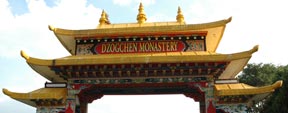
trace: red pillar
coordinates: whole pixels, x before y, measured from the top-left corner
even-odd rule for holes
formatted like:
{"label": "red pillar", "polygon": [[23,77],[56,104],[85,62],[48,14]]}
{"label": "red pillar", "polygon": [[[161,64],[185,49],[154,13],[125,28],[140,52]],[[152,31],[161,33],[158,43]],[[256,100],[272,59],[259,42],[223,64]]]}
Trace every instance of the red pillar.
{"label": "red pillar", "polygon": [[80,113],[87,113],[88,112],[87,107],[88,109],[88,103],[86,102],[80,102]]}
{"label": "red pillar", "polygon": [[76,110],[75,112],[76,108],[76,98],[77,100],[76,96],[72,90],[73,90],[70,83],[69,85],[68,83],[68,86],[67,91],[68,89],[67,93],[66,104],[65,109],[65,113],[76,113]]}
{"label": "red pillar", "polygon": [[216,109],[211,100],[207,102],[209,103],[208,104],[207,113],[216,113]]}
{"label": "red pillar", "polygon": [[66,103],[65,113],[75,113],[75,109],[76,105],[75,101],[71,100],[67,100]]}
{"label": "red pillar", "polygon": [[199,107],[200,113],[206,113],[206,111],[205,100],[201,101],[199,101]]}

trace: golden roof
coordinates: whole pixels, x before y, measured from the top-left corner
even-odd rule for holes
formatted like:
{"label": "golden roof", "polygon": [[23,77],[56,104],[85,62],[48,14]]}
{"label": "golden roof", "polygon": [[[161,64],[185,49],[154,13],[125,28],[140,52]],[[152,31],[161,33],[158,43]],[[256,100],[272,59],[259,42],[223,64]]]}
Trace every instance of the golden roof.
{"label": "golden roof", "polygon": [[[56,100],[56,101],[55,105],[59,105],[63,104],[64,106],[64,101],[66,101],[67,89],[68,88],[41,88],[36,90],[35,90],[28,93],[20,93],[12,92],[6,89],[2,89],[3,93],[8,96],[14,99],[24,103],[31,106],[35,107],[42,103],[41,102],[39,103],[36,102],[42,101],[51,102]],[[45,104],[44,102],[43,106]]]}
{"label": "golden roof", "polygon": [[128,35],[131,36],[136,36],[140,34],[151,35],[163,35],[171,33],[180,34],[184,32],[189,32],[192,34],[191,35],[196,32],[207,32],[206,39],[206,45],[207,51],[211,52],[215,52],[222,37],[226,24],[230,22],[232,18],[230,16],[230,18],[218,21],[208,23],[194,24],[186,24],[182,22],[157,22],[138,24],[140,23],[107,24],[99,25],[96,29],[76,30],[70,30],[58,28],[55,28],[49,25],[49,29],[54,32],[54,33],[59,40],[66,49],[73,55],[75,55],[75,49],[76,45],[75,40],[82,37],[88,38],[92,37],[98,39],[106,37],[106,38],[112,36],[120,36],[124,37]]}
{"label": "golden roof", "polygon": [[84,55],[70,56],[62,58],[47,60],[39,59],[30,57],[21,50],[21,55],[25,58],[27,63],[37,72],[41,75],[49,80],[57,82],[66,82],[62,78],[55,74],[55,72],[50,69],[49,66],[74,65],[86,65],[109,64],[124,64],[157,63],[161,62],[164,63],[171,63],[194,62],[226,62],[224,61],[230,62],[223,73],[218,77],[221,79],[228,79],[233,78],[242,70],[249,60],[254,52],[258,51],[258,46],[256,46],[250,50],[238,53],[230,54],[220,54],[212,52],[203,51],[187,52],[174,52],[152,53],[145,53],[123,54],[115,54],[111,55],[107,54],[95,55]]}
{"label": "golden roof", "polygon": [[280,80],[271,85],[260,87],[254,87],[243,83],[229,84],[215,84],[214,89],[215,87],[215,95],[218,96],[223,96],[240,95],[251,95],[267,93],[273,92],[276,89],[282,86],[283,82],[284,81]]}

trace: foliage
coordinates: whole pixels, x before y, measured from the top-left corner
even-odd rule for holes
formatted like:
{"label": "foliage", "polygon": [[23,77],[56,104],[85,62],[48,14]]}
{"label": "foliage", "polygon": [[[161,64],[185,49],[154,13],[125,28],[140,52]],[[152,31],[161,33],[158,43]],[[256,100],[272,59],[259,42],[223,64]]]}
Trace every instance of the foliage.
{"label": "foliage", "polygon": [[263,113],[286,113],[288,110],[288,91],[288,65],[284,66],[279,66],[277,69],[277,76],[275,76],[274,80],[283,80],[283,84],[281,88],[280,89],[275,91],[271,97],[267,100],[264,106]]}
{"label": "foliage", "polygon": [[259,86],[270,85],[279,80],[283,80],[283,84],[281,88],[278,89],[273,93],[265,99],[259,102],[254,104],[249,110],[249,112],[258,113],[286,113],[288,110],[288,84],[287,86],[288,78],[288,65],[284,66],[276,66],[272,64],[265,64],[259,63],[261,64],[248,64],[246,68],[243,71],[238,77],[240,82],[248,84],[252,86]]}
{"label": "foliage", "polygon": [[259,63],[261,64],[248,64],[247,66],[242,72],[239,76],[239,79],[241,83],[245,83],[254,86],[260,86],[269,85],[273,83],[274,78],[276,75],[277,71],[277,67],[275,65],[271,64],[265,64]]}

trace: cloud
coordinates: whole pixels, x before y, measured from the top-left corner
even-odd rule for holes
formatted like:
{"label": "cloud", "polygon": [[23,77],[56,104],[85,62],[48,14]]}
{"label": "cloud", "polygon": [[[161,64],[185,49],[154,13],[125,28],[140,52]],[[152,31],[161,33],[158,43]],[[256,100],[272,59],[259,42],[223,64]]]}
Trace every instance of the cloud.
{"label": "cloud", "polygon": [[124,6],[130,5],[132,1],[133,0],[113,0],[113,3],[117,5]]}
{"label": "cloud", "polygon": [[133,4],[139,4],[140,2],[144,3],[142,4],[146,6],[151,5],[155,3],[155,0],[113,0],[113,4],[121,6],[130,6],[131,4],[135,5]]}
{"label": "cloud", "polygon": [[283,48],[288,48],[288,46],[284,40],[286,40],[285,30],[288,23],[287,21],[288,17],[284,15],[288,9],[284,4],[288,4],[288,1],[280,0],[276,2],[269,0],[240,1],[220,0],[214,1],[216,0],[201,1],[203,0],[195,0],[190,5],[188,9],[182,8],[187,23],[202,23],[211,22],[228,18],[228,17],[232,16],[232,21],[227,24],[222,40],[216,52],[223,53],[231,53],[244,51],[252,48],[253,46],[258,45],[260,46],[259,51],[253,54],[253,56],[249,62],[261,63],[259,62],[268,63],[281,64],[283,65],[288,64],[288,59],[284,58],[288,56],[288,54],[280,51],[287,51]]}
{"label": "cloud", "polygon": [[0,98],[0,104],[4,104],[5,101],[6,103],[7,99],[8,99],[10,98],[6,98],[8,97],[3,95],[3,98],[1,93]]}
{"label": "cloud", "polygon": [[174,16],[174,18],[161,13],[155,13],[157,14],[153,14],[152,16],[147,17],[147,22],[163,22],[172,21],[176,21],[176,16]]}
{"label": "cloud", "polygon": [[98,20],[101,14],[101,10],[91,5],[85,5],[87,4],[85,0],[64,0],[57,2],[55,7],[51,8],[47,6],[43,0],[33,1],[35,0],[27,0],[28,8],[30,13],[28,13],[18,16],[13,16],[8,5],[8,2],[4,0],[1,4],[1,8],[0,19],[1,26],[6,26],[0,28],[1,37],[0,54],[1,57],[19,57],[19,51],[23,49],[29,53],[33,55],[37,55],[40,57],[59,57],[68,55],[68,52],[66,52],[53,33],[48,28],[48,24],[56,27],[72,29],[95,28],[98,24]]}
{"label": "cloud", "polygon": [[[25,60],[21,58],[20,54],[20,50],[25,50],[30,56],[40,58],[52,58],[63,57],[69,55],[69,54],[61,44],[53,33],[54,32],[48,30],[48,25],[52,25],[56,27],[71,29],[96,28],[98,24],[98,20],[101,14],[101,10],[91,5],[86,5],[87,1],[83,0],[67,0],[57,1],[53,7],[49,7],[45,4],[44,0],[27,0],[27,5],[30,12],[20,15],[13,15],[10,9],[9,4],[6,0],[0,0],[0,44],[0,59],[1,64],[6,64],[0,66],[1,70],[1,83],[0,88],[6,88],[14,92],[23,92],[23,93],[35,90],[44,86],[44,84],[47,80],[33,70],[26,64]],[[15,101],[2,93],[0,93],[0,103],[9,103],[9,105],[17,105],[21,102]],[[7,113],[12,113],[13,111],[9,110],[14,106],[9,106],[2,109]],[[21,103],[22,106],[28,108],[33,112],[35,112],[35,108],[31,109],[31,106],[26,106]],[[32,112],[25,110],[21,110],[22,113],[26,112],[27,113]],[[3,104],[0,104],[1,108],[3,108]]]}

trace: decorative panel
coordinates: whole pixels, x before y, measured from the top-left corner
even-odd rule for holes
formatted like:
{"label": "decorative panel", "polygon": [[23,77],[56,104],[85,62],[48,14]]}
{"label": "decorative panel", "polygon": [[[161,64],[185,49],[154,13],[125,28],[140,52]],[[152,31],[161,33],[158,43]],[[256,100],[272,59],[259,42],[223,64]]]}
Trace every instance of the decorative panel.
{"label": "decorative panel", "polygon": [[102,37],[101,39],[93,38],[94,37],[86,38],[82,38],[76,39],[76,54],[79,55],[101,54],[115,54],[136,53],[147,53],[168,52],[193,51],[205,51],[206,49],[205,40],[205,36],[161,36],[157,37],[153,36],[148,36],[140,37],[136,36],[133,36],[129,37]]}

